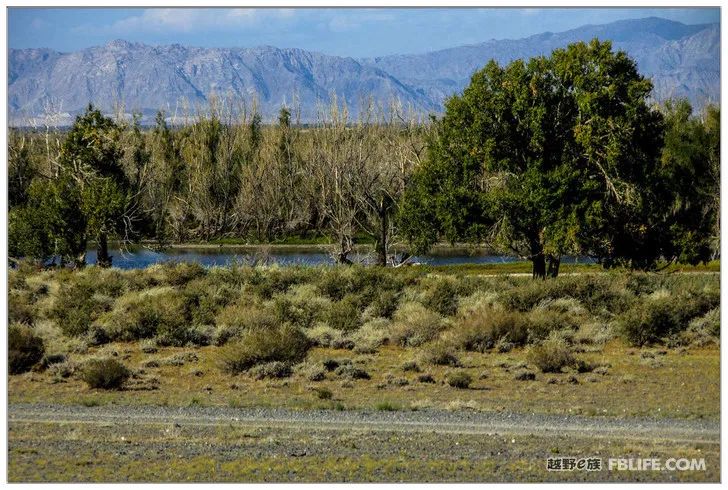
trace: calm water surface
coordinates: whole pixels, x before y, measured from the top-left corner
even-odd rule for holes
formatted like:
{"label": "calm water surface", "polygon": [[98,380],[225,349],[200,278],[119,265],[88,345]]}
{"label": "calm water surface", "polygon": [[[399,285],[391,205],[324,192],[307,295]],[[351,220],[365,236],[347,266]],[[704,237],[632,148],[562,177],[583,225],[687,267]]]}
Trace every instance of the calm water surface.
{"label": "calm water surface", "polygon": [[[258,250],[247,248],[243,249],[226,247],[214,248],[172,248],[159,252],[145,247],[135,247],[125,250],[115,249],[109,250],[113,257],[113,266],[124,269],[144,268],[154,264],[172,261],[177,262],[196,262],[206,266],[224,266],[233,263],[248,263],[261,255],[262,248]],[[428,255],[412,258],[414,262],[431,265],[480,264],[507,263],[520,261],[517,257],[491,255],[484,253],[471,254],[461,249],[439,249]],[[268,263],[283,265],[331,265],[335,263],[328,253],[320,249],[302,247],[294,249],[269,249],[265,254]],[[371,262],[373,256],[363,253],[350,255],[351,261],[367,263]],[[592,262],[585,258],[564,257],[561,263]],[[96,263],[96,250],[88,250],[87,263],[92,264]]]}

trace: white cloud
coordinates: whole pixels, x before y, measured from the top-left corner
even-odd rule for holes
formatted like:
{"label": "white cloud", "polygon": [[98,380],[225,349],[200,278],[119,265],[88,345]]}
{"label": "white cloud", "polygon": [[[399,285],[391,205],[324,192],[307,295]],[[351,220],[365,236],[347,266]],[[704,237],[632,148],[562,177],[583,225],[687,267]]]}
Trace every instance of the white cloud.
{"label": "white cloud", "polygon": [[214,29],[228,29],[253,25],[265,19],[277,18],[286,19],[292,18],[296,13],[291,9],[253,9],[249,8],[227,9],[217,9],[157,8],[144,9],[141,14],[128,17],[117,21],[110,25],[89,27],[88,25],[80,26],[75,29],[80,32],[91,30],[101,33],[110,33],[114,35],[122,35],[143,32],[173,32],[184,33]]}

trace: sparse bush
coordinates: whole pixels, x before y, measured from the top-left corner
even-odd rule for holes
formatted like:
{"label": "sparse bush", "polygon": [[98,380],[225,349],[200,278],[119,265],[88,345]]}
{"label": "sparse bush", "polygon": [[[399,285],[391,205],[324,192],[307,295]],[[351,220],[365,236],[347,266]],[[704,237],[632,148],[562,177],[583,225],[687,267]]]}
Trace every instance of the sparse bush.
{"label": "sparse bush", "polygon": [[507,312],[500,309],[490,308],[483,308],[472,312],[458,321],[457,328],[452,334],[454,344],[468,351],[483,352],[493,348],[499,342],[508,342],[515,345],[524,345],[527,339],[529,322],[522,313],[514,312]]}
{"label": "sparse bush", "polygon": [[333,347],[334,343],[342,339],[343,334],[342,332],[322,323],[315,326],[304,331],[306,336],[309,338],[313,346],[316,346],[328,348]]}
{"label": "sparse bush", "polygon": [[160,271],[163,282],[171,286],[181,286],[185,285],[194,279],[204,276],[206,273],[206,269],[200,264],[196,262],[181,262],[177,263],[173,262],[167,262],[161,266]]}
{"label": "sparse bush", "polygon": [[329,307],[325,312],[322,319],[332,328],[346,332],[352,331],[358,328],[361,322],[361,317],[358,306],[352,296],[347,296],[339,301],[332,302]]}
{"label": "sparse bush", "polygon": [[698,317],[691,320],[686,330],[679,332],[674,341],[675,345],[698,347],[704,347],[712,344],[719,345],[720,341],[720,308],[714,308],[706,313],[704,316]]}
{"label": "sparse bush", "polygon": [[377,349],[388,341],[390,336],[389,329],[391,322],[384,318],[376,318],[367,322],[357,330],[351,334],[351,340],[355,343],[354,351],[363,354],[375,353]]}
{"label": "sparse bush", "polygon": [[10,290],[8,293],[8,323],[17,323],[29,325],[33,325],[35,318],[35,314],[33,304],[32,294],[28,291]]}
{"label": "sparse bush", "polygon": [[402,364],[402,370],[406,372],[421,372],[421,368],[419,366],[416,361],[406,361],[406,362]]}
{"label": "sparse bush", "polygon": [[514,379],[520,381],[529,381],[537,379],[535,373],[527,369],[521,369],[517,370],[514,376]]}
{"label": "sparse bush", "polygon": [[120,389],[131,375],[131,373],[125,366],[115,359],[111,358],[105,359],[93,359],[86,362],[83,366],[81,373],[81,378],[92,388],[111,390]]}
{"label": "sparse bush", "polygon": [[433,376],[429,374],[420,374],[417,379],[421,383],[435,383],[435,380]]}
{"label": "sparse bush", "polygon": [[135,292],[129,293],[118,299],[112,311],[99,318],[98,322],[108,334],[111,339],[128,341],[137,340],[158,336],[164,344],[169,345],[181,346],[195,340],[190,328],[190,306],[182,293],[169,287],[149,289],[139,293]]}
{"label": "sparse bush", "polygon": [[369,373],[362,369],[358,368],[351,364],[344,364],[335,369],[335,374],[338,376],[343,378],[352,380],[363,379],[370,379],[371,377]]}
{"label": "sparse bush", "polygon": [[383,401],[376,403],[374,408],[379,411],[397,411],[401,410],[401,407],[389,401]]}
{"label": "sparse bush", "polygon": [[10,374],[19,374],[28,371],[43,358],[44,351],[44,344],[42,339],[34,333],[32,329],[26,326],[16,324],[12,324],[9,329],[8,334],[8,370]]}
{"label": "sparse bush", "polygon": [[697,291],[687,290],[669,297],[638,302],[632,308],[622,315],[619,323],[623,336],[633,345],[640,346],[653,343],[657,343],[688,328],[690,321],[695,318],[704,315],[711,310],[719,306],[720,296],[718,291],[710,290]]}
{"label": "sparse bush", "polygon": [[549,309],[540,308],[536,308],[527,314],[528,333],[528,339],[529,343],[535,343],[548,337],[551,332],[566,330],[574,331],[578,329],[579,323],[577,319],[571,314]]}
{"label": "sparse bush", "polygon": [[313,390],[316,392],[318,398],[322,400],[330,400],[334,397],[332,391],[326,388],[317,388]]}
{"label": "sparse bush", "polygon": [[401,305],[394,315],[394,322],[391,328],[391,338],[394,343],[404,346],[415,347],[423,344],[437,337],[444,325],[442,317],[438,314],[428,309],[419,303],[411,302]]}
{"label": "sparse bush", "polygon": [[255,366],[249,370],[249,374],[255,379],[260,380],[268,378],[275,379],[290,377],[292,373],[292,370],[290,365],[286,363],[278,361],[274,361]]}
{"label": "sparse bush", "polygon": [[73,282],[69,285],[62,286],[54,302],[50,312],[50,317],[55,320],[65,335],[70,336],[80,336],[88,332],[92,324],[102,313],[110,308],[111,304],[110,298],[96,295],[94,288],[84,282]]}
{"label": "sparse bush", "polygon": [[532,347],[528,355],[529,362],[535,365],[543,372],[561,372],[562,368],[574,364],[575,360],[569,347],[566,343],[555,338],[549,338],[541,343]]}
{"label": "sparse bush", "polygon": [[431,281],[424,293],[423,298],[423,303],[427,308],[436,312],[443,316],[450,316],[454,314],[458,305],[459,286],[463,284],[458,282],[456,278],[445,277],[443,278],[437,278]]}
{"label": "sparse bush", "polygon": [[460,362],[454,351],[453,345],[443,341],[437,341],[427,345],[423,350],[422,355],[422,361],[430,364],[456,367],[460,365]]}
{"label": "sparse bush", "polygon": [[249,330],[243,333],[240,339],[221,348],[221,366],[224,371],[234,374],[245,371],[259,364],[276,361],[286,362],[294,364],[304,360],[311,344],[307,337],[298,329],[289,325],[273,329],[259,329]]}
{"label": "sparse bush", "polygon": [[464,372],[456,372],[447,375],[446,380],[449,386],[460,389],[465,389],[469,388],[472,382],[472,377],[468,374]]}

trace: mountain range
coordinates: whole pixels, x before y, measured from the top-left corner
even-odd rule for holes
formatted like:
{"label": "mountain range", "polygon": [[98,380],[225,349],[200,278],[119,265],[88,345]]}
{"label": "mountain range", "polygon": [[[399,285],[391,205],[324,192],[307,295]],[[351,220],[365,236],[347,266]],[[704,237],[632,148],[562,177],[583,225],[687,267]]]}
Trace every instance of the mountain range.
{"label": "mountain range", "polygon": [[462,90],[468,84],[471,74],[492,59],[504,64],[515,59],[547,54],[570,43],[595,38],[612,41],[614,48],[624,50],[635,59],[641,72],[654,81],[653,99],[659,102],[672,97],[687,97],[697,109],[720,100],[720,24],[689,25],[654,17],[597,25],[587,25],[560,33],[547,32],[516,40],[494,40],[421,54],[405,54],[362,59],[334,56],[293,48],[260,47],[248,48],[204,48],[175,45],[154,46],[120,40],[75,52],[63,53],[47,48],[9,50],[8,95],[10,123],[16,125],[50,122],[65,125],[90,102],[109,112],[120,106],[126,111],[140,111],[149,122],[158,109],[163,109],[170,115],[205,110],[213,96],[239,101],[256,99],[264,119],[272,120],[282,105],[290,105],[297,100],[303,122],[313,121],[322,104],[330,103],[332,95],[346,102],[354,116],[365,95],[383,103],[395,99],[419,112],[440,112],[447,97]]}

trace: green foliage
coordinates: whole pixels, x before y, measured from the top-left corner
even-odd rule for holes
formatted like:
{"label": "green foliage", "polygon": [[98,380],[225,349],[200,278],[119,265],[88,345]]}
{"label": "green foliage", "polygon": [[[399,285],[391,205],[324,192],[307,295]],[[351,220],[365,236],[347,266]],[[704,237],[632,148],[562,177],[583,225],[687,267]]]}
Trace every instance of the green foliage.
{"label": "green foliage", "polygon": [[465,389],[469,388],[473,380],[471,376],[467,373],[458,371],[447,375],[446,380],[449,386],[460,389]]}
{"label": "green foliage", "polygon": [[558,373],[565,367],[575,364],[575,361],[571,349],[564,341],[555,337],[551,337],[541,343],[534,346],[530,349],[528,356],[529,361],[539,368],[544,373],[549,372]]}
{"label": "green foliage", "polygon": [[288,325],[272,329],[255,329],[244,332],[238,340],[233,343],[229,343],[223,347],[220,355],[222,371],[234,374],[246,371],[256,365],[276,361],[292,363],[298,363],[305,359],[310,343],[306,336],[298,329]]}
{"label": "green foliage", "polygon": [[720,295],[718,291],[712,290],[695,291],[687,290],[677,294],[639,302],[621,316],[619,323],[623,335],[631,344],[639,346],[659,342],[670,336],[687,329],[691,320],[704,315],[713,309],[718,307],[720,303]]}
{"label": "green foliage", "polygon": [[81,379],[85,382],[92,388],[108,390],[119,390],[131,375],[131,372],[121,363],[115,359],[111,358],[104,359],[93,359],[86,362],[82,368],[81,373]]}
{"label": "green foliage", "polygon": [[104,298],[96,294],[95,285],[83,280],[69,282],[62,286],[55,300],[50,312],[50,317],[55,320],[64,334],[68,336],[80,336],[86,334],[90,329],[94,321],[105,311],[110,307],[109,302]]}
{"label": "green foliage", "polygon": [[457,346],[468,351],[484,352],[495,347],[497,342],[504,340],[516,345],[524,345],[528,338],[528,331],[529,323],[526,317],[521,313],[492,308],[479,308],[458,321],[457,327],[453,333],[453,340]]}
{"label": "green foliage", "polygon": [[439,123],[425,164],[419,168],[406,194],[399,220],[407,238],[416,252],[423,252],[441,236],[450,241],[482,242],[487,238],[503,251],[514,252],[534,260],[534,275],[545,275],[545,255],[556,261],[565,253],[589,253],[610,261],[627,259],[642,267],[659,257],[659,249],[646,233],[644,208],[657,162],[662,132],[660,115],[646,106],[652,84],[637,73],[636,64],[623,52],[613,52],[610,43],[595,40],[589,43],[576,43],[554,51],[550,57],[534,57],[527,62],[517,60],[502,68],[494,60],[474,74],[463,94],[447,99],[445,116]]}
{"label": "green foliage", "polygon": [[19,374],[28,371],[42,359],[45,350],[43,340],[33,332],[34,331],[26,326],[15,324],[11,324],[8,333],[8,372],[11,374]]}

